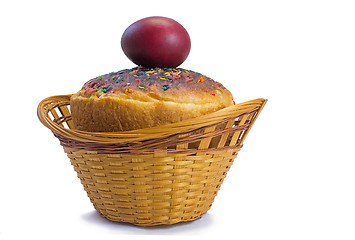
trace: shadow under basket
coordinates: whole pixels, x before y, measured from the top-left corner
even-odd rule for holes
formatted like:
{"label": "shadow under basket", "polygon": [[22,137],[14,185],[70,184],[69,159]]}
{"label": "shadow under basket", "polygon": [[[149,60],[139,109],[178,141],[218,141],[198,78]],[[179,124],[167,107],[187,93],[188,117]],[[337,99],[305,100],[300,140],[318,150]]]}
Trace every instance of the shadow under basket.
{"label": "shadow under basket", "polygon": [[242,146],[243,142],[260,112],[266,103],[266,99],[257,99],[228,107],[213,113],[171,124],[157,127],[121,132],[87,132],[74,130],[70,110],[70,95],[61,95],[47,98],[40,102],[37,112],[40,120],[60,141],[96,210],[107,219],[119,222],[126,222],[138,225],[149,226],[164,224],[170,224],[197,219],[209,210],[228,171]]}

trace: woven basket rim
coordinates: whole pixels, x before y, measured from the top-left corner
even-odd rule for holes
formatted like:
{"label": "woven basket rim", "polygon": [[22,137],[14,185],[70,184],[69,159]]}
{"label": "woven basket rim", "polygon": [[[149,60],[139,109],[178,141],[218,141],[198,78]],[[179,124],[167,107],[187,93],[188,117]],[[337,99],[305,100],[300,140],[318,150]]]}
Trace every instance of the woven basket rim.
{"label": "woven basket rim", "polygon": [[57,123],[53,122],[49,116],[50,110],[58,106],[70,105],[70,98],[72,94],[66,95],[57,95],[45,98],[39,104],[37,108],[37,115],[42,124],[51,130],[54,134],[66,138],[84,142],[116,143],[122,143],[133,142],[160,137],[168,136],[182,132],[182,128],[184,132],[191,131],[228,120],[257,110],[259,114],[267,101],[267,99],[261,98],[256,99],[236,104],[222,109],[215,112],[182,121],[160,126],[120,132],[89,132],[66,128],[61,126]]}

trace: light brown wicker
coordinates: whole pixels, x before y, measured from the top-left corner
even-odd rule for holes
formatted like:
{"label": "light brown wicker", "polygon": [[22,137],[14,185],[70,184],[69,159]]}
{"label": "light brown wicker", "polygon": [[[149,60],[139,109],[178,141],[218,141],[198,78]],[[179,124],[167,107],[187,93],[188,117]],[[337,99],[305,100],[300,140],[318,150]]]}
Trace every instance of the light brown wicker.
{"label": "light brown wicker", "polygon": [[86,132],[74,130],[70,112],[70,94],[45,98],[38,106],[38,116],[41,122],[52,131],[60,141],[96,210],[105,217],[113,221],[126,222],[138,225],[148,226],[164,224],[172,224],[184,221],[189,221],[199,218],[209,210],[216,195],[245,138],[266,102],[266,99],[258,99],[238,104],[200,117],[162,126],[123,132],[108,133],[104,132]]}

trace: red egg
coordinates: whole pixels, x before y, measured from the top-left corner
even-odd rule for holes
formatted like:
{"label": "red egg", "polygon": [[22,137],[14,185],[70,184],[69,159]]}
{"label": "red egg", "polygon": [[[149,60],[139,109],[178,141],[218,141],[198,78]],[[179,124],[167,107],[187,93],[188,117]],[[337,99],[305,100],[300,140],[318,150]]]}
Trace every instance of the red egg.
{"label": "red egg", "polygon": [[191,43],[189,35],[185,28],[173,19],[162,17],[147,17],[149,18],[144,18],[135,22],[126,29],[122,36],[121,42],[121,46],[126,56],[135,64],[147,67],[176,67],[183,63],[187,57],[190,51]]}

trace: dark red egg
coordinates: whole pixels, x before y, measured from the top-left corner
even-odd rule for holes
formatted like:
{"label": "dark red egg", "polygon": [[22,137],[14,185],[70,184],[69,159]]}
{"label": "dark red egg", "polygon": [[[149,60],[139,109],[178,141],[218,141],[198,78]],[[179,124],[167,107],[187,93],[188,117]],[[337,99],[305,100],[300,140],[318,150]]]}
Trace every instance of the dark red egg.
{"label": "dark red egg", "polygon": [[137,21],[130,25],[123,33],[121,41],[121,46],[126,56],[134,63],[146,67],[176,67],[183,63],[189,54],[191,46],[191,43],[189,35],[185,28],[181,24],[170,18],[154,16],[156,17],[148,17]]}

